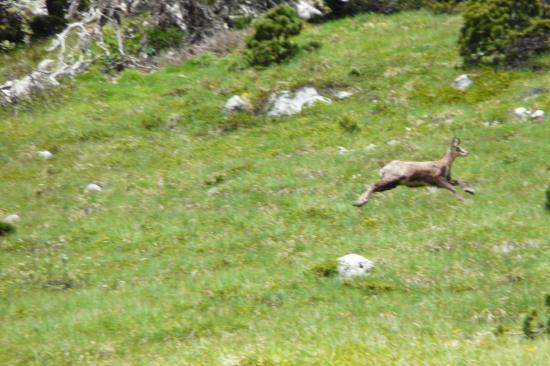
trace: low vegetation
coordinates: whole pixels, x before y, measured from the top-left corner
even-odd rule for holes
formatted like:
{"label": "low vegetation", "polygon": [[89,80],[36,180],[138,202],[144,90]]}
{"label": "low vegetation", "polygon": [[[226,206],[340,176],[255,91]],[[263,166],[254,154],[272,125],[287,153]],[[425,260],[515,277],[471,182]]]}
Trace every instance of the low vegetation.
{"label": "low vegetation", "polygon": [[299,46],[289,38],[298,35],[304,26],[304,22],[299,18],[296,12],[291,6],[285,5],[280,5],[270,10],[262,17],[254,22],[254,31],[247,41],[246,57],[249,64],[253,66],[268,66],[275,63],[280,63],[293,57],[299,52]]}
{"label": "low vegetation", "polygon": [[529,60],[533,55],[550,50],[550,5],[545,5],[542,0],[491,0],[487,1],[471,1],[464,14],[465,23],[461,31],[460,40],[460,52],[467,66],[489,65],[496,66],[516,66]]}
{"label": "low vegetation", "polygon": [[[17,232],[0,237],[0,365],[293,365],[422,364],[546,365],[550,356],[550,339],[543,333],[527,339],[523,320],[535,309],[542,319],[550,262],[548,212],[544,209],[549,167],[548,122],[517,118],[511,112],[518,107],[550,111],[548,55],[534,55],[535,67],[499,70],[480,68],[467,71],[474,82],[466,91],[452,89],[452,81],[463,72],[455,67],[462,63],[456,43],[462,18],[419,11],[389,15],[369,14],[304,27],[295,43],[322,42],[324,47],[263,69],[232,67],[246,57],[239,53],[220,58],[205,54],[149,74],[130,69],[109,78],[95,69],[78,77],[73,84],[2,113],[0,128],[0,218],[18,213]],[[441,154],[453,136],[458,136],[471,155],[453,167],[453,173],[474,185],[477,195],[459,203],[449,192],[399,188],[380,195],[361,210],[350,206],[367,182],[376,181],[379,160],[429,160]],[[293,117],[265,118],[261,108],[273,92],[296,89],[309,84],[328,97],[332,88],[354,91],[352,98],[314,106]],[[363,255],[376,263],[369,278],[344,283],[335,275],[334,260],[350,252]],[[245,97],[254,105],[254,113],[240,112],[225,118],[222,107],[233,94]],[[102,182],[102,192],[83,193],[90,182]],[[50,150],[54,158],[42,161],[35,152]],[[529,322],[529,331],[538,332],[538,320]]]}

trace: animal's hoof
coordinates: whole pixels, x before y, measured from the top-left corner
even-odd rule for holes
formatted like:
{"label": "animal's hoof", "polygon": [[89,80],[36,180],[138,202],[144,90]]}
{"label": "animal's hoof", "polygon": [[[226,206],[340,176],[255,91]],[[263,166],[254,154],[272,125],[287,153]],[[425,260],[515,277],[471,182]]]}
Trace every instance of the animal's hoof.
{"label": "animal's hoof", "polygon": [[354,207],[358,207],[359,208],[363,206],[366,202],[363,202],[357,201],[352,204]]}
{"label": "animal's hoof", "polygon": [[464,191],[467,193],[474,195],[475,194],[475,190],[472,188],[466,188]]}

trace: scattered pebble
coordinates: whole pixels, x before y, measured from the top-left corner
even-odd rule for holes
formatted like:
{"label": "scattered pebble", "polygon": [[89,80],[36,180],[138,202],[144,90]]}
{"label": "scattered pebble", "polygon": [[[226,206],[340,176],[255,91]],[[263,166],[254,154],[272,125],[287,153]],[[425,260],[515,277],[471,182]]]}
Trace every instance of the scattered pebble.
{"label": "scattered pebble", "polygon": [[224,113],[226,116],[236,111],[245,111],[253,109],[249,101],[237,95],[234,95],[227,101],[224,107]]}
{"label": "scattered pebble", "polygon": [[353,94],[352,92],[344,91],[337,91],[333,93],[334,97],[340,100],[346,99],[351,97]]}
{"label": "scattered pebble", "polygon": [[349,278],[359,276],[365,276],[374,266],[373,262],[359,255],[355,254],[349,254],[342,257],[338,258],[337,262],[338,264],[338,272],[341,277],[345,278]]}
{"label": "scattered pebble", "polygon": [[437,193],[438,189],[437,187],[427,187],[427,189],[430,194],[434,194]]}
{"label": "scattered pebble", "polygon": [[350,151],[344,147],[340,146],[337,147],[339,155],[344,155],[348,153]]}
{"label": "scattered pebble", "polygon": [[103,188],[99,185],[95,183],[90,183],[85,187],[84,192],[87,193],[102,192]]}
{"label": "scattered pebble", "polygon": [[365,151],[372,151],[376,149],[376,145],[374,144],[370,144],[365,147]]}
{"label": "scattered pebble", "polygon": [[472,79],[467,74],[463,74],[456,78],[453,82],[453,87],[458,90],[464,91],[470,87],[473,83]]}
{"label": "scattered pebble", "polygon": [[52,158],[54,156],[50,151],[44,150],[45,151],[41,151],[37,152],[38,157],[42,158],[44,160],[48,160]]}
{"label": "scattered pebble", "polygon": [[3,221],[6,223],[11,224],[13,224],[19,221],[20,220],[20,216],[16,214],[11,214],[7,216],[6,216]]}
{"label": "scattered pebble", "polygon": [[207,191],[207,195],[212,196],[218,194],[219,194],[219,189],[217,187],[213,187],[211,188]]}
{"label": "scattered pebble", "polygon": [[524,118],[529,116],[530,113],[526,108],[522,107],[517,107],[519,108],[515,108],[513,112],[516,117]]}
{"label": "scattered pebble", "polygon": [[387,145],[391,146],[395,146],[401,143],[397,140],[391,140],[387,142]]}
{"label": "scattered pebble", "polygon": [[542,110],[538,110],[532,111],[527,109],[523,107],[519,107],[514,109],[513,113],[516,117],[524,119],[529,118],[535,120],[540,121],[544,120],[545,112]]}
{"label": "scattered pebble", "polygon": [[543,120],[545,115],[545,112],[541,110],[537,110],[533,112],[530,117],[537,120]]}

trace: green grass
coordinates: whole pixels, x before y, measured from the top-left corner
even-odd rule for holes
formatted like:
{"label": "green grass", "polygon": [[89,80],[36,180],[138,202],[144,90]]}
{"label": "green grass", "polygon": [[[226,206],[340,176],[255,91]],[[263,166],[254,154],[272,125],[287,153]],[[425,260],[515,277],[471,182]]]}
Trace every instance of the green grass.
{"label": "green grass", "polygon": [[[13,112],[4,112],[0,126],[0,217],[17,212],[21,217],[15,234],[0,238],[0,361],[1,365],[329,365],[545,365],[550,357],[548,336],[528,340],[520,336],[523,317],[532,307],[543,313],[543,294],[550,292],[548,270],[550,263],[548,216],[544,209],[549,167],[548,124],[516,120],[510,113],[518,105],[550,111],[550,93],[523,102],[517,97],[532,88],[550,85],[549,72],[520,70],[513,71],[469,70],[476,83],[467,92],[455,92],[449,85],[460,73],[456,45],[460,18],[417,12],[390,16],[368,15],[308,27],[298,41],[322,41],[324,46],[319,52],[303,54],[289,63],[264,70],[233,71],[240,55],[218,59],[208,54],[149,75],[127,70],[114,83],[93,72],[79,78],[73,87]],[[454,134],[460,136],[471,156],[455,161],[454,175],[474,183],[478,194],[461,203],[446,191],[400,188],[378,195],[361,211],[350,206],[365,184],[377,179],[377,159],[439,159]],[[244,115],[225,120],[222,111],[225,101],[233,94],[247,95],[257,106],[273,91],[307,85],[355,90],[352,99],[314,107],[295,117],[274,119]],[[377,267],[369,278],[348,284],[318,275],[320,266],[352,251],[376,261]],[[83,187],[93,180],[105,183],[104,193],[85,196]],[[41,161],[33,153],[46,148],[55,152],[53,160]],[[515,249],[506,255],[494,249],[507,243]],[[341,127],[343,115],[346,124],[359,126],[354,134]],[[344,156],[337,154],[337,145],[355,150]],[[372,152],[362,150],[370,142],[379,146]],[[505,335],[494,336],[497,326],[504,326]],[[176,128],[165,128],[167,120],[177,121]],[[392,138],[402,142],[395,147],[385,144]],[[494,128],[483,123],[500,120]],[[206,194],[215,185],[219,194]]]}

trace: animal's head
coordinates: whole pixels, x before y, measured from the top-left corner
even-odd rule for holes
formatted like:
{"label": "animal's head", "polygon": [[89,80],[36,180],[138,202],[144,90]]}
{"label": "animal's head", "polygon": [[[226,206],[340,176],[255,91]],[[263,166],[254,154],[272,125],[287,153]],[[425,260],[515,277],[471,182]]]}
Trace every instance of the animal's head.
{"label": "animal's head", "polygon": [[451,143],[451,147],[450,148],[452,153],[454,157],[462,156],[466,156],[468,155],[468,151],[460,147],[461,140],[459,138],[455,137],[454,137]]}

